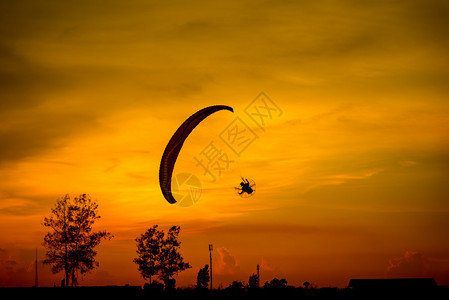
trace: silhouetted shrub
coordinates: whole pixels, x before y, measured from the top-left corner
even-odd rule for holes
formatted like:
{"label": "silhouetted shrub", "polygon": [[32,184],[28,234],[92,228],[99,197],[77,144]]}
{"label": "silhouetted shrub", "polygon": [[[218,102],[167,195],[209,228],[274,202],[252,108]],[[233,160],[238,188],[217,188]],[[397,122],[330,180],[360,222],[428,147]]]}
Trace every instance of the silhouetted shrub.
{"label": "silhouetted shrub", "polygon": [[230,290],[243,290],[245,287],[244,283],[240,281],[234,281],[225,289]]}
{"label": "silhouetted shrub", "polygon": [[287,286],[287,280],[285,279],[279,279],[275,278],[269,282],[265,282],[263,288],[286,288]]}

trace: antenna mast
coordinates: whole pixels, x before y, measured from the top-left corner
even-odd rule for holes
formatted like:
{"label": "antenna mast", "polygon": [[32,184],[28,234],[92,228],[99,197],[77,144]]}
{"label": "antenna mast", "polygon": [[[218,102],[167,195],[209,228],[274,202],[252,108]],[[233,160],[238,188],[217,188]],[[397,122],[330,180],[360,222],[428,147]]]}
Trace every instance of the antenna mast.
{"label": "antenna mast", "polygon": [[213,285],[212,284],[212,257],[213,245],[211,244],[209,244],[210,260],[210,289],[212,290]]}

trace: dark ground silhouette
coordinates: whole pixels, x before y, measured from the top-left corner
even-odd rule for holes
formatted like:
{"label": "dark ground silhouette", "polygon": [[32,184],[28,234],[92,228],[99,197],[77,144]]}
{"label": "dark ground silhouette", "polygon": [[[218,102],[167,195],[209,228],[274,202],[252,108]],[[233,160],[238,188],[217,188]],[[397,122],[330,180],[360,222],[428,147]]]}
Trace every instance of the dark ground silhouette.
{"label": "dark ground silhouette", "polygon": [[58,287],[0,288],[0,299],[78,299],[82,300],[89,299],[203,299],[379,299],[396,297],[402,299],[409,297],[420,299],[449,299],[449,288],[446,286],[437,286],[433,288],[415,289],[405,289],[401,288],[397,289],[375,288],[345,288],[341,289],[335,288],[298,288],[289,286],[282,288],[232,288],[208,290],[209,289],[175,289],[167,291],[144,288],[137,286],[104,286],[100,287],[84,287],[64,288]]}

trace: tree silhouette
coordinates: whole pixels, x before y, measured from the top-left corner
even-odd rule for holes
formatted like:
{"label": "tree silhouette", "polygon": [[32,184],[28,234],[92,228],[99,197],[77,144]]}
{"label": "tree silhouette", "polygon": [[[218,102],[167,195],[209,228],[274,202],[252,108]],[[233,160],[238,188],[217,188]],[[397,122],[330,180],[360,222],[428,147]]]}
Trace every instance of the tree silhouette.
{"label": "tree silhouette", "polygon": [[306,281],[303,283],[303,284],[306,289],[310,286],[310,283]]}
{"label": "tree silhouette", "polygon": [[207,263],[204,267],[199,270],[197,277],[197,282],[196,287],[200,289],[207,289],[210,279],[209,270],[209,266]]}
{"label": "tree silhouette", "polygon": [[259,285],[259,276],[256,274],[252,274],[249,278],[248,284],[249,288],[257,288],[261,287]]}
{"label": "tree silhouette", "polygon": [[136,239],[137,245],[137,251],[138,257],[133,260],[138,266],[138,268],[144,278],[145,279],[149,278],[151,282],[151,276],[157,275],[164,283],[166,289],[174,288],[175,284],[175,280],[172,277],[180,271],[182,271],[191,267],[189,263],[185,263],[179,251],[180,245],[178,238],[180,230],[180,226],[172,226],[168,231],[166,237],[164,232],[157,229],[158,225],[155,225]]}
{"label": "tree silhouette", "polygon": [[160,277],[163,281],[166,287],[174,287],[174,279],[171,278],[180,271],[182,271],[191,267],[189,263],[185,263],[179,251],[180,243],[178,239],[180,228],[179,226],[172,226],[168,231],[166,239],[163,240],[162,247],[160,254]]}
{"label": "tree silhouette", "polygon": [[244,282],[240,281],[234,281],[225,289],[230,290],[242,290],[246,287],[245,286]]}
{"label": "tree silhouette", "polygon": [[138,257],[133,260],[138,265],[138,269],[144,279],[149,279],[150,286],[152,282],[152,276],[157,275],[160,269],[160,263],[159,258],[162,247],[164,235],[164,232],[157,229],[159,225],[155,225],[149,229],[143,234],[140,237],[136,238],[137,246],[137,251]]}
{"label": "tree silhouette", "polygon": [[265,282],[263,288],[283,288],[287,287],[287,280],[285,279],[279,279],[275,278],[269,282]]}
{"label": "tree silhouette", "polygon": [[83,194],[72,199],[67,195],[58,199],[55,206],[51,211],[51,215],[44,218],[43,226],[50,228],[52,231],[47,233],[42,244],[46,249],[46,259],[42,262],[52,265],[52,272],[57,273],[64,270],[65,274],[65,282],[68,286],[71,278],[71,286],[77,285],[77,271],[82,275],[100,265],[95,259],[97,253],[94,249],[98,246],[103,238],[109,239],[113,237],[109,232],[104,231],[92,232],[92,227],[96,220],[100,218],[98,214],[98,204],[87,195]]}

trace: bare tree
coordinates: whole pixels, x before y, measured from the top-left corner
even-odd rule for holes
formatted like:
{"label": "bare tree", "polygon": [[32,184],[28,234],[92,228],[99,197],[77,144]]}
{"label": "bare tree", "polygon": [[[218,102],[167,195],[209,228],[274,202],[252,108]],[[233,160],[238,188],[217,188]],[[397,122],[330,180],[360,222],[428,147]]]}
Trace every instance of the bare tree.
{"label": "bare tree", "polygon": [[92,227],[96,220],[100,218],[98,214],[98,204],[87,195],[83,194],[72,199],[67,195],[58,199],[55,206],[51,211],[51,215],[44,218],[43,225],[52,230],[45,235],[43,245],[47,249],[45,262],[43,263],[52,265],[52,272],[57,273],[64,270],[65,274],[65,282],[68,286],[71,278],[71,286],[77,285],[77,275],[78,271],[82,275],[100,265],[95,259],[96,254],[95,247],[99,245],[102,239],[109,239],[113,237],[109,232],[104,231],[92,232]]}

